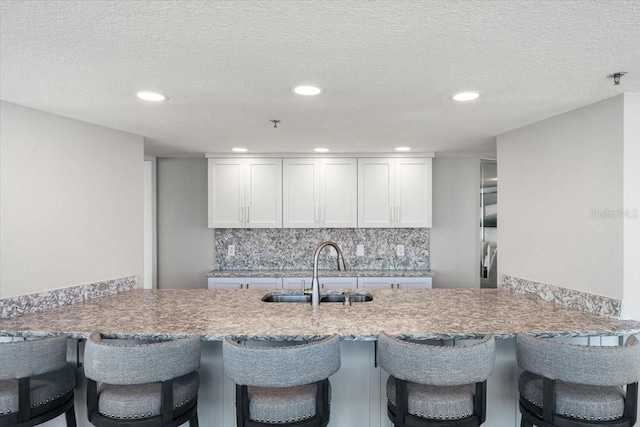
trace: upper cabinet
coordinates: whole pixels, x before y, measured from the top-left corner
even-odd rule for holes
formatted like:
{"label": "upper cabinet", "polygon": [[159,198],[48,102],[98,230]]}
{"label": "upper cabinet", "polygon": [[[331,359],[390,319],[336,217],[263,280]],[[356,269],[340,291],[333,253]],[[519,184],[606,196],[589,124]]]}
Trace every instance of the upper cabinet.
{"label": "upper cabinet", "polygon": [[394,227],[413,228],[432,227],[432,158],[359,158],[358,163],[358,228],[389,228]]}
{"label": "upper cabinet", "polygon": [[215,159],[209,158],[208,163],[208,227],[213,228],[282,228],[282,159],[277,158],[255,159],[237,159],[231,158]]}
{"label": "upper cabinet", "polygon": [[285,158],[283,162],[283,227],[288,228],[353,228],[357,227],[357,158]]}

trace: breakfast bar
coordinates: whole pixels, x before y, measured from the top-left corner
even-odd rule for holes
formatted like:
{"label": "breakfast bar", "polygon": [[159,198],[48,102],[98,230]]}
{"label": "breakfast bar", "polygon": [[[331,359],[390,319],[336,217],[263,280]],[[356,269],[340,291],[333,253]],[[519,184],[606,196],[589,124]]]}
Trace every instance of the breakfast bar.
{"label": "breakfast bar", "polygon": [[[113,338],[165,339],[194,335],[201,335],[203,342],[199,409],[201,426],[230,427],[234,425],[234,385],[223,377],[220,340],[226,336],[255,341],[301,341],[331,334],[340,335],[342,367],[332,378],[332,427],[388,426],[384,388],[386,374],[377,366],[375,341],[380,331],[410,339],[444,340],[445,344],[493,334],[498,338],[495,370],[488,382],[487,425],[494,427],[512,427],[517,420],[516,374],[514,337],[521,332],[601,344],[618,343],[619,337],[640,333],[640,323],[599,316],[543,301],[538,298],[498,289],[371,290],[372,301],[347,304],[323,301],[316,309],[307,303],[261,301],[266,293],[292,294],[296,291],[234,290],[135,290],[24,315],[0,320],[0,336],[28,337],[65,333],[71,337],[69,360],[75,363],[82,360],[81,346],[75,346],[75,340],[86,339],[92,331],[98,330]],[[88,426],[84,409],[84,389],[80,380],[76,400],[79,424]]]}

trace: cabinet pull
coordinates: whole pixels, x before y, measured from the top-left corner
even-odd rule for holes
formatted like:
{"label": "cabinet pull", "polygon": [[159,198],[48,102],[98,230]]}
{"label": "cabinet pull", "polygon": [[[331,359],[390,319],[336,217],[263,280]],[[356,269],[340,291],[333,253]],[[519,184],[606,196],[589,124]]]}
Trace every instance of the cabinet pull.
{"label": "cabinet pull", "polygon": [[250,221],[250,209],[247,205],[246,212],[246,222],[249,223]]}
{"label": "cabinet pull", "polygon": [[396,222],[399,223],[400,223],[401,220],[400,215],[400,209],[399,205],[396,209],[397,214],[396,217]]}
{"label": "cabinet pull", "polygon": [[239,213],[240,220],[239,218],[240,223],[243,223],[244,219],[244,214],[243,216],[244,210],[243,206],[242,208],[241,206],[239,209],[240,215]]}
{"label": "cabinet pull", "polygon": [[394,223],[394,208],[392,207],[390,207],[390,222],[393,223]]}
{"label": "cabinet pull", "polygon": [[322,207],[320,208],[321,216],[321,224],[324,224],[325,220],[324,213],[324,207]]}
{"label": "cabinet pull", "polygon": [[314,223],[318,224],[318,206],[316,206],[318,205],[314,206]]}

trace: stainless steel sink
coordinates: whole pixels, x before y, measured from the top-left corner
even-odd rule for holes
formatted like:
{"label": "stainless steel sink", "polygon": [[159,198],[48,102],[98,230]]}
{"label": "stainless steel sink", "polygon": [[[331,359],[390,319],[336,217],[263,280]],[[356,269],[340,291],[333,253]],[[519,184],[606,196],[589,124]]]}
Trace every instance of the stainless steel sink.
{"label": "stainless steel sink", "polygon": [[[261,300],[265,302],[277,302],[300,303],[307,303],[311,302],[311,294],[280,293],[267,293]],[[320,296],[320,302],[326,302],[345,303],[345,293],[328,293]],[[373,300],[373,296],[368,293],[349,293],[349,299],[351,303],[360,302],[367,302]]]}
{"label": "stainless steel sink", "polygon": [[[335,302],[344,303],[346,298],[344,294],[337,293],[328,294],[321,297],[320,302]],[[367,302],[373,300],[373,296],[367,293],[365,294],[356,294],[352,293],[348,296],[351,303],[360,302]]]}
{"label": "stainless steel sink", "polygon": [[298,302],[307,303],[311,302],[311,295],[303,294],[276,294],[270,293],[265,295],[262,299],[262,301],[267,302]]}

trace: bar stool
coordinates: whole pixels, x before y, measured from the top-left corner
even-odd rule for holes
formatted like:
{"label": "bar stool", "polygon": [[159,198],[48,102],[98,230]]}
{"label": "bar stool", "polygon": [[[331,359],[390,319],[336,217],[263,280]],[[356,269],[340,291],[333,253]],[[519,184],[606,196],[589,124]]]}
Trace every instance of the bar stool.
{"label": "bar stool", "polygon": [[66,363],[67,335],[48,338],[5,343],[0,343],[0,427],[8,426],[29,427],[45,422],[65,413],[67,427],[76,427],[74,407],[74,388],[76,380],[75,370]]}
{"label": "bar stool", "polygon": [[140,344],[116,344],[105,342],[99,332],[93,332],[85,346],[84,368],[87,379],[87,409],[89,421],[97,427],[134,425],[144,427],[167,426],[177,426],[189,421],[190,427],[198,427],[197,408],[197,400],[199,384],[199,377],[196,371],[200,366],[201,349],[200,336],[171,341]]}
{"label": "bar stool", "polygon": [[469,346],[440,346],[406,341],[381,333],[378,337],[378,355],[380,366],[390,374],[387,384],[388,414],[389,418],[396,427],[411,427],[415,426],[434,427],[477,427],[486,420],[486,380],[493,371],[495,359],[495,341],[492,335],[485,336],[481,341]]}
{"label": "bar stool", "polygon": [[238,427],[255,427],[277,424],[288,427],[319,427],[328,425],[330,416],[330,387],[328,377],[340,368],[340,349],[338,336],[333,335],[323,339],[306,344],[282,347],[255,347],[242,345],[228,336],[223,342],[223,362],[225,375],[236,383],[236,415]]}
{"label": "bar stool", "polygon": [[572,345],[526,335],[518,335],[516,341],[517,359],[519,367],[524,370],[519,378],[520,410],[522,416],[521,427],[593,427],[597,426],[618,427],[630,427],[635,425],[637,416],[638,384],[640,377],[640,342],[633,336],[629,337],[624,346],[594,346]]}

